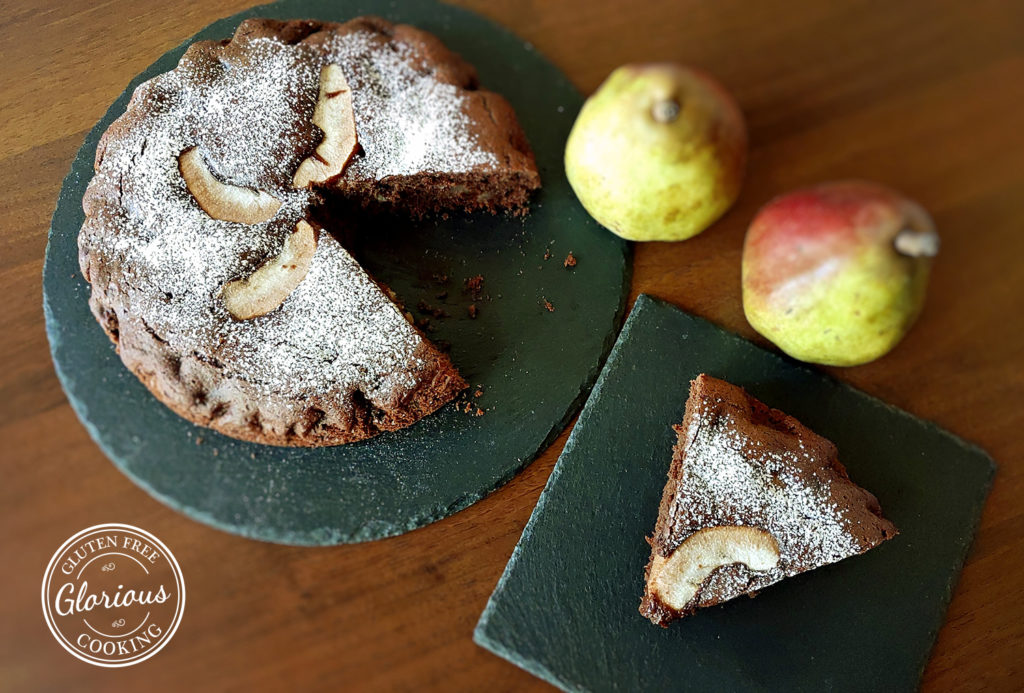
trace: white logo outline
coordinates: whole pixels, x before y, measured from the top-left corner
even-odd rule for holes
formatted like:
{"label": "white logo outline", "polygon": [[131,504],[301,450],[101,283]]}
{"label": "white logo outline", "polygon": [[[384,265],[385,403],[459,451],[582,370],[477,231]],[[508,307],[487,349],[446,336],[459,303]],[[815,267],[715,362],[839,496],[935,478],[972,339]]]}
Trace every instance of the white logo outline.
{"label": "white logo outline", "polygon": [[[49,630],[60,645],[71,654],[80,660],[96,666],[107,668],[120,668],[134,665],[143,662],[158,653],[174,636],[182,619],[186,600],[186,594],[183,573],[176,559],[164,543],[148,531],[126,523],[104,523],[91,526],[76,533],[65,541],[52,556],[44,573],[41,590],[41,597],[44,619]],[[105,660],[84,655],[70,643],[55,624],[52,614],[52,606],[48,598],[48,586],[60,558],[68,548],[83,537],[104,530],[116,530],[136,533],[149,541],[166,556],[174,574],[176,586],[180,595],[172,621],[164,636],[152,649],[137,657],[126,660]]]}

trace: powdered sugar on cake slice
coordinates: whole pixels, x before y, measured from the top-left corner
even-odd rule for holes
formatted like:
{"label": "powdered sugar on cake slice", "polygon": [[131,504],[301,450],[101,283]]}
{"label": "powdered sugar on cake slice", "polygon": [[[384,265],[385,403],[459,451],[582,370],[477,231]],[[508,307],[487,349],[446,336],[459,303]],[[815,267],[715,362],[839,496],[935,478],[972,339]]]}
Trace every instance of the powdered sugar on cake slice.
{"label": "powdered sugar on cake slice", "polygon": [[[865,549],[850,532],[845,510],[834,502],[831,492],[832,473],[799,473],[812,458],[810,452],[784,450],[766,450],[760,441],[754,442],[737,430],[732,414],[699,413],[692,421],[685,434],[685,459],[677,488],[681,491],[672,501],[667,528],[672,543],[680,544],[692,533],[704,527],[723,525],[750,525],[766,530],[778,541],[780,556],[779,567],[757,574],[755,581],[760,589],[793,573],[793,558],[799,557],[800,562],[821,565],[835,562]],[[734,581],[739,592],[745,589],[751,575],[737,575]]]}
{"label": "powdered sugar on cake slice", "polygon": [[765,406],[738,387],[703,374],[692,382],[683,425],[674,427],[678,436],[654,534],[641,613],[661,626],[702,606],[717,604],[743,594],[752,594],[785,578],[865,552],[897,534],[895,527],[883,517],[876,498],[850,480],[833,444],[784,413]]}

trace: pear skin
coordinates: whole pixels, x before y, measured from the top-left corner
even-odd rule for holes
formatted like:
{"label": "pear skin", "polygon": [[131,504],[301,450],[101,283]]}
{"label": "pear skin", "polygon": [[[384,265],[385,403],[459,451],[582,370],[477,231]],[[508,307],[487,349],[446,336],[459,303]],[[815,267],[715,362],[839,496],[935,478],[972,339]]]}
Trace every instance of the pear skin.
{"label": "pear skin", "polygon": [[743,302],[745,314],[752,327],[792,357],[803,361],[836,366],[863,365],[889,352],[906,334],[923,307],[932,258],[938,252],[938,238],[931,218],[920,205],[883,186],[867,182],[849,181],[825,184],[787,194],[768,203],[753,220],[745,240],[742,265]]}
{"label": "pear skin", "polygon": [[568,179],[582,205],[599,223],[623,238],[639,241],[681,241],[700,233],[726,212],[738,196],[746,160],[747,138],[743,116],[731,96],[713,79],[691,68],[668,64],[629,64],[615,70],[585,103],[566,142],[565,163]]}

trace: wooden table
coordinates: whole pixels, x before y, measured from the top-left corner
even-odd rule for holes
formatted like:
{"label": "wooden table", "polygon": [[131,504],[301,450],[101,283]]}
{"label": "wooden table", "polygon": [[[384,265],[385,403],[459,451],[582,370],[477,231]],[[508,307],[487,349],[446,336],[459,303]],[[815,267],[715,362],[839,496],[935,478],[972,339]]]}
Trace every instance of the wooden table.
{"label": "wooden table", "polygon": [[[134,75],[199,28],[248,4],[243,0],[200,5],[182,0],[86,2],[7,0],[0,7],[0,110],[6,144],[0,154],[0,292],[7,307],[0,336],[0,431],[3,589],[0,610],[0,688],[12,690],[483,690],[542,690],[545,684],[472,644],[471,631],[544,485],[566,435],[505,488],[457,515],[411,534],[366,545],[313,549],[274,546],[230,536],[187,519],[147,496],[109,464],[71,412],[53,372],[43,327],[40,280],[48,223],[62,179],[85,134]],[[1009,690],[1024,682],[1024,416],[1024,326],[1018,314],[1024,293],[1024,4],[1010,1],[826,2],[622,2],[583,0],[562,3],[466,1],[531,42],[587,93],[621,62],[671,60],[694,63],[717,75],[736,95],[748,118],[753,147],[746,186],[736,207],[714,229],[687,243],[637,246],[632,294],[650,292],[756,340],[740,309],[740,249],[746,225],[757,208],[775,194],[804,183],[853,176],[875,179],[902,189],[930,208],[944,237],[924,316],[892,354],[868,366],[835,371],[838,377],[984,446],[1001,465],[981,527],[924,679],[925,690]],[[49,556],[67,537],[86,526],[111,520],[139,525],[163,539],[178,556],[188,584],[188,607],[179,632],[159,656],[126,670],[106,670],[80,663],[61,649],[44,626],[38,600],[39,583]]]}

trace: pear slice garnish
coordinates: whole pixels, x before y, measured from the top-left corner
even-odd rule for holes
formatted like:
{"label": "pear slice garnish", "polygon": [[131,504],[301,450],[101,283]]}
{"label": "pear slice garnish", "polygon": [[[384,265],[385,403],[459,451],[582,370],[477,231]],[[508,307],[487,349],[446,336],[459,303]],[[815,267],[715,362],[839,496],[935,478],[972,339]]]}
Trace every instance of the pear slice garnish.
{"label": "pear slice garnish", "polygon": [[285,240],[280,252],[266,261],[247,277],[231,281],[224,285],[221,296],[227,310],[237,320],[246,320],[265,315],[278,308],[305,278],[317,248],[318,232],[304,220],[299,220],[295,229]]}
{"label": "pear slice garnish", "polygon": [[735,564],[742,564],[754,571],[764,571],[777,567],[780,557],[778,543],[772,534],[758,528],[747,526],[717,526],[699,530],[690,536],[666,558],[656,554],[650,569],[650,582],[653,592],[672,609],[681,610],[688,608],[708,578],[718,568]]}
{"label": "pear slice garnish", "polygon": [[335,64],[328,64],[321,70],[319,95],[311,121],[324,132],[323,140],[312,154],[301,163],[293,178],[293,187],[305,188],[315,183],[324,183],[341,174],[356,150],[357,138],[351,92],[341,67]]}
{"label": "pear slice garnish", "polygon": [[180,154],[178,159],[179,169],[188,189],[202,209],[212,218],[225,221],[249,224],[261,223],[272,218],[281,207],[281,202],[267,193],[225,183],[216,178],[210,171],[197,147],[191,147]]}

